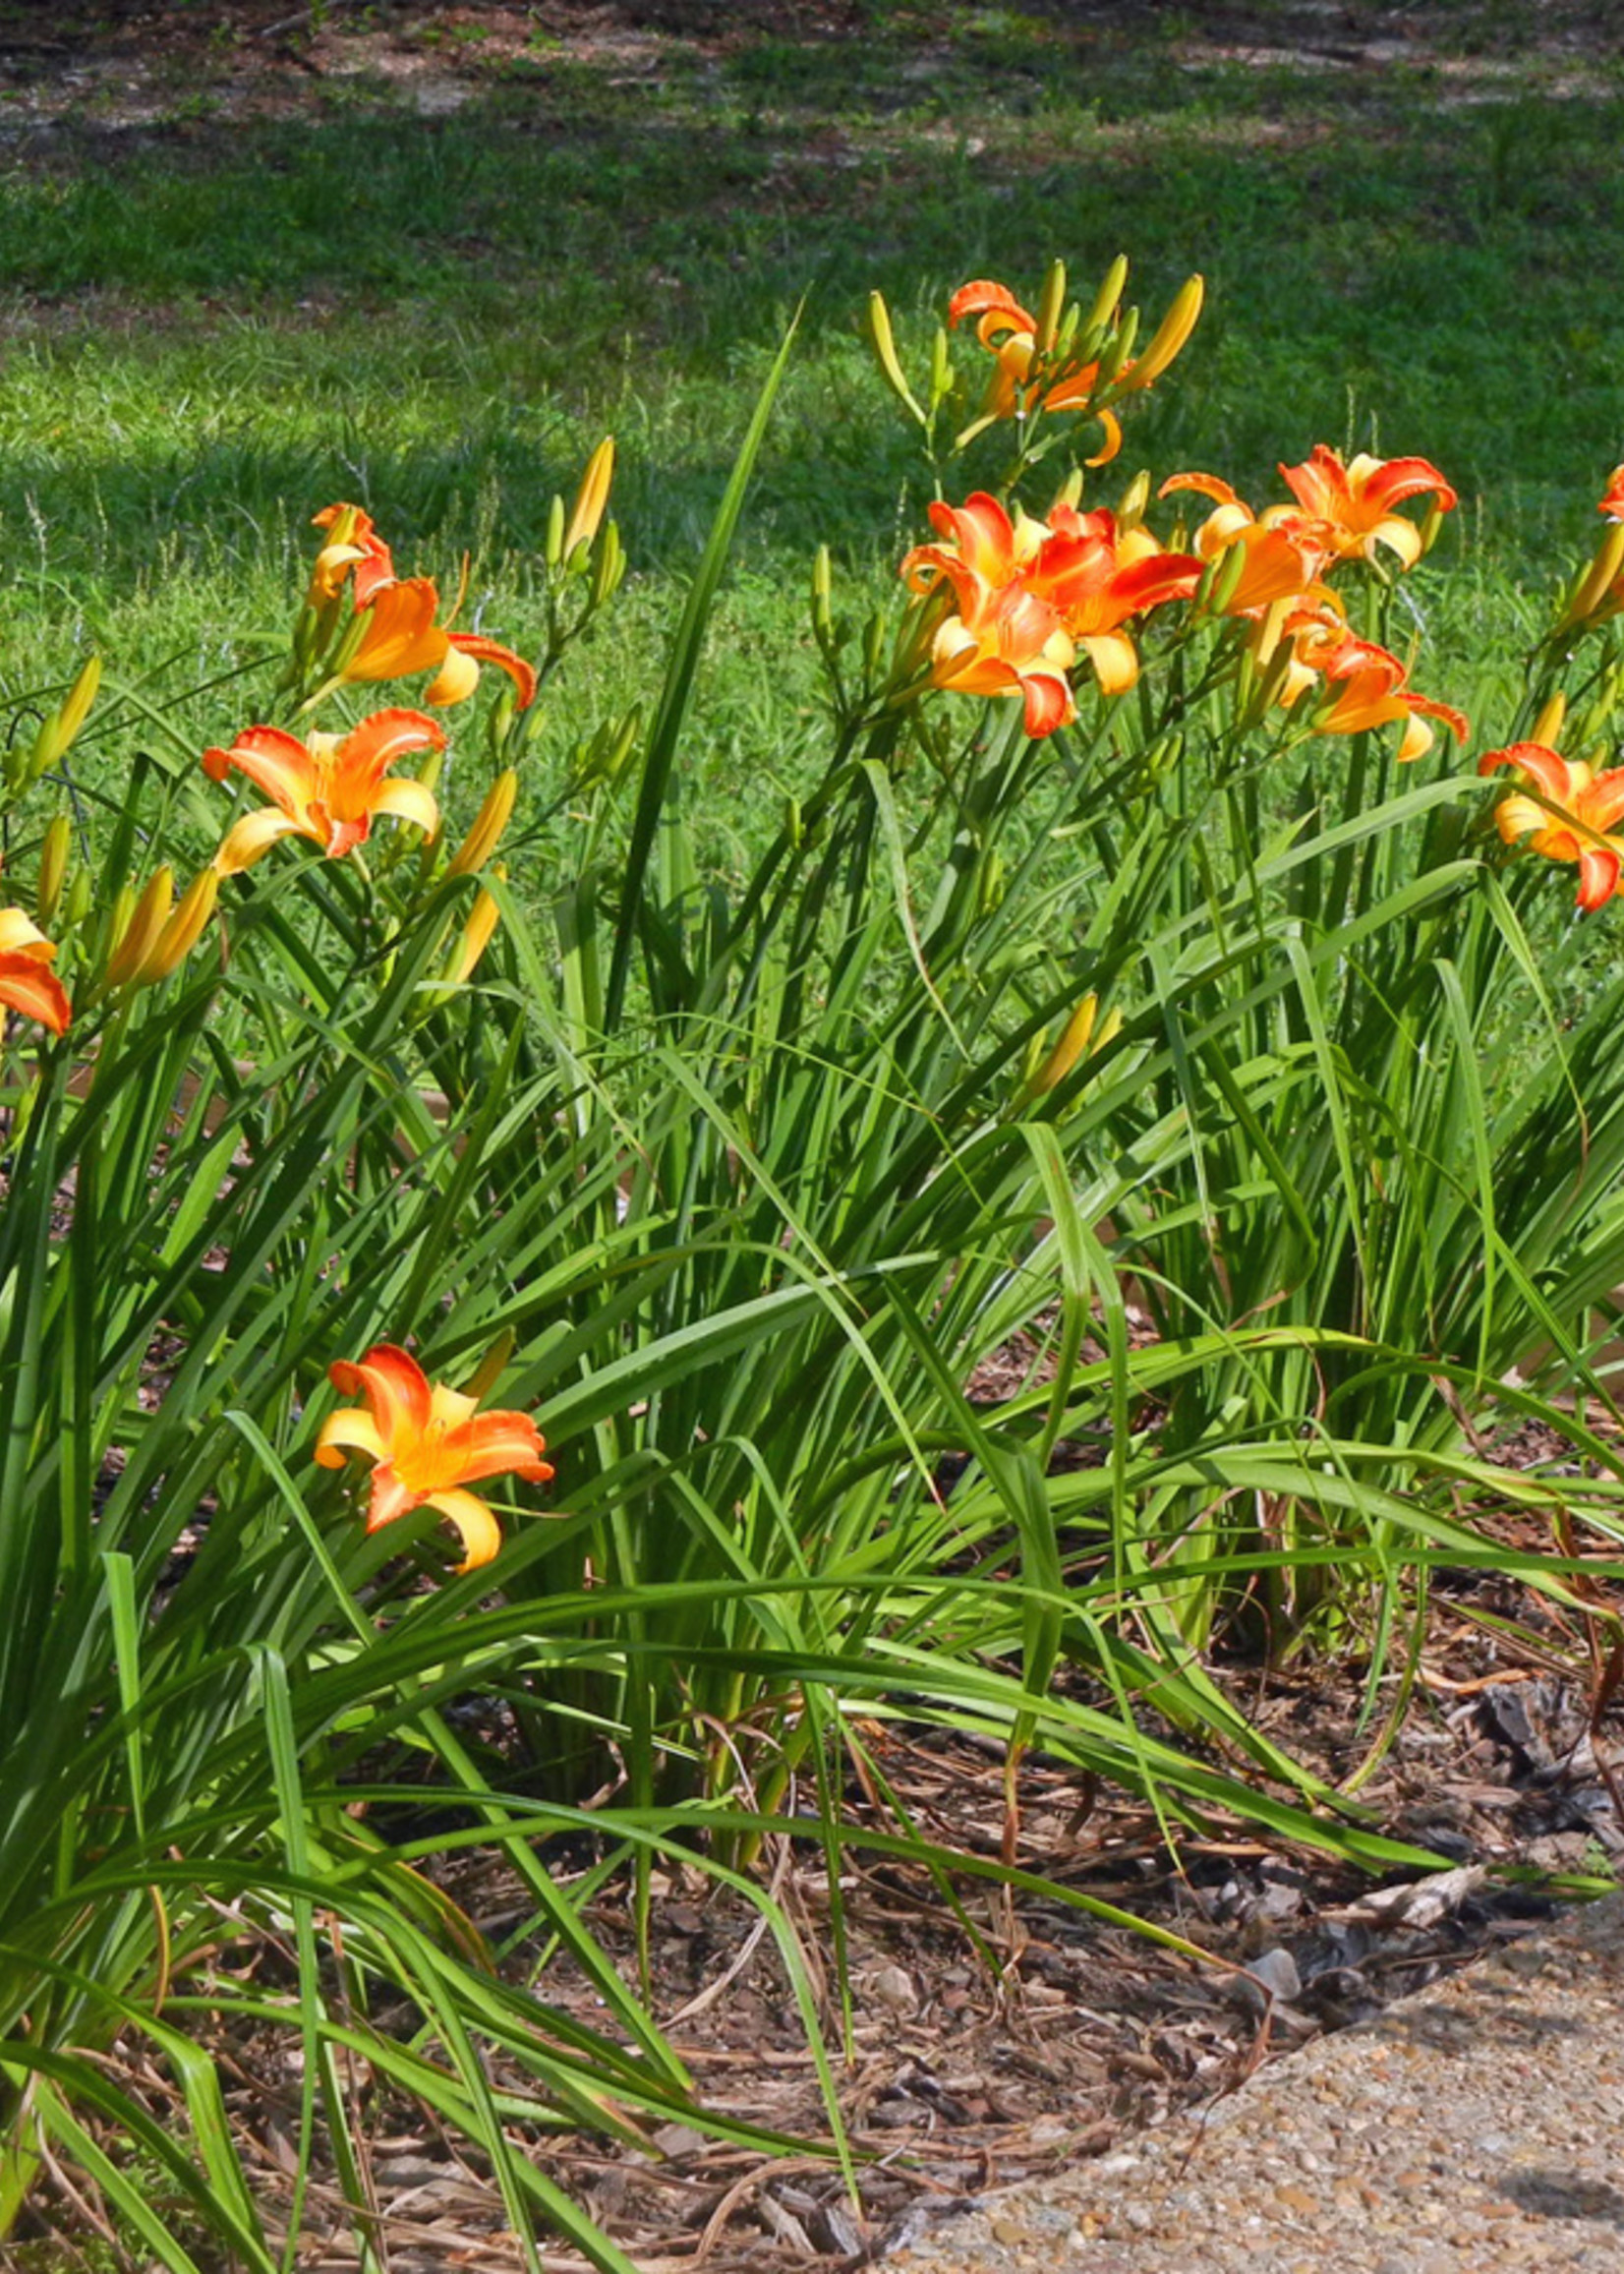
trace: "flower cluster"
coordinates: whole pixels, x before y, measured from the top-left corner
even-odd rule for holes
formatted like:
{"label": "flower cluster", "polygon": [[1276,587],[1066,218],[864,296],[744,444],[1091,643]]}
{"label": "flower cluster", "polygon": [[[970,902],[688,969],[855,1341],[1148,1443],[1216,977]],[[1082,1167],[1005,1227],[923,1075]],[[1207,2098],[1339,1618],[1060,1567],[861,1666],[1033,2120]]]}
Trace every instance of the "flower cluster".
{"label": "flower cluster", "polygon": [[1143,528],[1123,529],[1109,509],[1083,513],[1063,500],[1041,524],[1022,513],[1014,520],[994,496],[978,492],[960,509],[935,502],[929,514],[942,542],[914,548],[903,560],[901,573],[916,593],[951,592],[952,605],[935,628],[929,674],[936,685],[972,693],[1022,695],[1027,732],[1040,737],[1071,722],[1076,711],[1068,674],[1080,652],[1088,659],[1103,693],[1116,694],[1134,684],[1139,657],[1126,626],[1136,615],[1193,591],[1203,569],[1199,558],[1165,551]]}

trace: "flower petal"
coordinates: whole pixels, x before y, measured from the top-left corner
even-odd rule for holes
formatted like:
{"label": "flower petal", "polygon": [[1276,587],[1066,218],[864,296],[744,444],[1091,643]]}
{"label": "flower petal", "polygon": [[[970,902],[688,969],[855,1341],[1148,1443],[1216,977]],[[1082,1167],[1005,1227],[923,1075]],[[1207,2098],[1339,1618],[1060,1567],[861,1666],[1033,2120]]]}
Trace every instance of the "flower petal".
{"label": "flower petal", "polygon": [[485,1502],[471,1493],[452,1487],[427,1495],[427,1503],[452,1523],[461,1538],[465,1559],[454,1568],[459,1575],[493,1560],[500,1547],[502,1535],[496,1520]]}

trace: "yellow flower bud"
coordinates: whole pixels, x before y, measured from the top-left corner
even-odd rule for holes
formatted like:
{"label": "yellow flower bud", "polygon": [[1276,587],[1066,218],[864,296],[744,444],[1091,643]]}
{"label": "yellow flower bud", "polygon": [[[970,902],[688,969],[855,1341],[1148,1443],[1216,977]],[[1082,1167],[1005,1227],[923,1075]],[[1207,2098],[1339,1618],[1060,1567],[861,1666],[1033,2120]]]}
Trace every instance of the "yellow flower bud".
{"label": "yellow flower bud", "polygon": [[604,516],[613,473],[615,449],[613,438],[609,436],[601,441],[589,460],[561,547],[561,557],[567,564],[580,543],[590,544],[596,537]]}
{"label": "yellow flower bud", "polygon": [[516,798],[518,781],[517,772],[509,768],[496,777],[488,791],[479,813],[446,870],[448,876],[472,873],[485,865],[510,820]]}
{"label": "yellow flower bud", "polygon": [[1126,383],[1134,389],[1148,386],[1170,367],[1187,343],[1198,319],[1204,299],[1204,280],[1199,273],[1189,278],[1176,295],[1148,347],[1126,377]]}
{"label": "yellow flower bud", "polygon": [[57,815],[47,828],[41,847],[36,890],[36,910],[40,926],[48,928],[61,899],[71,847],[72,828],[68,815]]}
{"label": "yellow flower bud", "polygon": [[1112,322],[1127,280],[1129,265],[1126,256],[1118,255],[1103,278],[1085,329],[1090,332],[1102,332]]}
{"label": "yellow flower bud", "polygon": [[1582,577],[1556,627],[1558,631],[1586,624],[1594,616],[1614,612],[1605,606],[1612,587],[1624,568],[1624,521],[1609,526],[1589,568]]}
{"label": "yellow flower bud", "polygon": [[[465,983],[476,968],[499,923],[500,913],[496,901],[489,891],[483,890],[478,895],[446,969],[444,983],[451,988]],[[499,876],[506,873],[499,869],[494,872]]]}
{"label": "yellow flower bud", "polygon": [[1053,1049],[1031,1077],[1027,1087],[1034,1098],[1055,1089],[1081,1058],[1104,1048],[1120,1030],[1123,1022],[1121,1012],[1114,1008],[1095,1033],[1098,1005],[1096,993],[1089,991],[1078,1004]]}
{"label": "yellow flower bud", "polygon": [[907,383],[897,355],[888,308],[882,294],[877,290],[871,292],[869,302],[869,327],[878,360],[885,378],[899,399],[913,418],[921,424],[925,424],[925,416]]}
{"label": "yellow flower bud", "polygon": [[1549,748],[1556,748],[1566,715],[1566,697],[1561,691],[1554,692],[1541,708],[1529,738],[1534,742]]}
{"label": "yellow flower bud", "polygon": [[116,989],[138,978],[169,919],[173,904],[173,870],[166,863],[155,872],[116,935],[106,971],[106,985]]}
{"label": "yellow flower bud", "polygon": [[99,657],[92,655],[87,660],[62,705],[44,721],[36,736],[28,763],[29,778],[35,781],[66,754],[84,724],[99,686],[102,669]]}
{"label": "yellow flower bud", "polygon": [[1037,315],[1033,345],[1040,354],[1047,352],[1055,342],[1056,335],[1065,307],[1067,276],[1064,262],[1057,259],[1051,264],[1046,276]]}
{"label": "yellow flower bud", "polygon": [[154,984],[169,976],[188,957],[212,916],[218,898],[219,874],[211,865],[198,873],[161,930],[153,948],[136,973],[138,985]]}

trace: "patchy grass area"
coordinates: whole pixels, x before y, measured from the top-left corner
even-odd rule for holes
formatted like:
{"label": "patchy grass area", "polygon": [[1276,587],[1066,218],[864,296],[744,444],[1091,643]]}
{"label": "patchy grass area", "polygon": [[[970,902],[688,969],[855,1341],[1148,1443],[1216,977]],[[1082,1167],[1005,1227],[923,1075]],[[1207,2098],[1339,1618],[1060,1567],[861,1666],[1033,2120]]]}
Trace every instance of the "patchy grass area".
{"label": "patchy grass area", "polygon": [[[1597,285],[1624,258],[1612,179],[1624,95],[1595,13],[1548,11],[1508,71],[1511,19],[1489,7],[1358,11],[1358,33],[1287,5],[1232,11],[659,5],[176,9],[116,22],[14,10],[3,84],[0,264],[9,353],[0,400],[0,523],[14,653],[60,671],[83,639],[208,657],[223,585],[276,621],[305,513],[340,495],[385,509],[413,564],[440,569],[472,547],[482,622],[521,640],[534,629],[532,562],[547,503],[607,427],[622,445],[617,505],[637,572],[620,639],[660,622],[710,514],[749,403],[797,303],[803,337],[760,474],[716,681],[718,776],[738,727],[795,695],[800,623],[749,588],[749,566],[797,560],[826,539],[866,583],[883,584],[918,523],[907,459],[858,332],[869,288],[892,295],[904,356],[918,361],[949,290],[978,272],[1029,289],[1056,251],[1088,272],[1125,248],[1149,311],[1193,267],[1209,278],[1208,314],[1173,395],[1144,407],[1123,466],[1215,466],[1251,493],[1317,439],[1433,456],[1469,500],[1447,542],[1479,562],[1479,618],[1460,628],[1462,674],[1519,634],[1518,586],[1546,595],[1548,552],[1585,532],[1596,474],[1616,457],[1624,317]],[[596,664],[607,703],[617,659]]]}

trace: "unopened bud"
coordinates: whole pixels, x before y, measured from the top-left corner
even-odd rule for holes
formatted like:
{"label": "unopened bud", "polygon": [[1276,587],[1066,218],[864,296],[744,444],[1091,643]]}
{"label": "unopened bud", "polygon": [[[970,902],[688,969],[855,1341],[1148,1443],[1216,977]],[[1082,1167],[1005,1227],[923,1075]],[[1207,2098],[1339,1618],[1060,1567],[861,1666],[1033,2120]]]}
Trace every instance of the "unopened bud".
{"label": "unopened bud", "polygon": [[595,612],[607,603],[622,580],[625,568],[625,555],[619,540],[617,526],[611,519],[604,529],[602,542],[598,548],[590,596],[590,606]]}
{"label": "unopened bud", "polygon": [[582,542],[590,544],[596,537],[603,520],[614,468],[615,446],[612,437],[606,437],[598,445],[588,463],[562,544],[562,556],[567,562]]}
{"label": "unopened bud", "polygon": [[549,568],[555,569],[561,565],[564,555],[565,512],[562,497],[554,495],[550,507],[548,528],[545,544],[545,559]]}
{"label": "unopened bud", "polygon": [[57,815],[47,827],[41,846],[36,889],[36,912],[40,926],[48,928],[55,914],[66,879],[72,841],[72,825],[67,815]]}
{"label": "unopened bud", "polygon": [[1098,384],[1102,390],[1115,384],[1131,354],[1138,330],[1139,313],[1136,307],[1130,307],[1099,358]]}
{"label": "unopened bud", "polygon": [[1189,278],[1176,295],[1149,345],[1128,376],[1128,382],[1133,389],[1148,386],[1169,368],[1187,343],[1198,319],[1204,299],[1204,280],[1198,273]]}
{"label": "unopened bud", "polygon": [[949,336],[945,327],[937,326],[932,345],[931,384],[931,398],[933,410],[942,403],[953,389],[954,377]]}
{"label": "unopened bud", "polygon": [[515,770],[508,769],[496,777],[487,793],[479,813],[445,871],[448,876],[472,873],[485,866],[511,818],[516,798],[519,778]]}
{"label": "unopened bud", "polygon": [[1101,284],[1088,320],[1088,330],[1102,332],[1112,324],[1128,277],[1129,267],[1126,256],[1119,254],[1110,265]]}
{"label": "unopened bud", "polygon": [[84,724],[99,686],[102,666],[98,656],[92,655],[87,660],[62,705],[45,720],[36,736],[25,770],[29,780],[35,781],[66,754]]}
{"label": "unopened bud", "polygon": [[64,916],[64,927],[68,929],[76,928],[85,922],[90,911],[93,888],[88,870],[81,867],[74,874],[68,886]]}
{"label": "unopened bud", "polygon": [[154,984],[170,976],[192,952],[213,914],[217,903],[219,872],[211,865],[199,872],[157,937],[155,945],[135,975],[141,985]]}
{"label": "unopened bud", "polygon": [[828,546],[820,543],[814,554],[811,582],[811,611],[813,631],[820,645],[827,645],[833,640],[832,586],[832,565]]}
{"label": "unopened bud", "polygon": [[1148,469],[1141,469],[1126,486],[1120,497],[1115,516],[1119,532],[1126,532],[1135,529],[1141,524],[1150,497],[1150,477]]}
{"label": "unopened bud", "polygon": [[1057,259],[1052,262],[1045,278],[1037,314],[1034,343],[1039,354],[1045,353],[1053,346],[1066,302],[1067,276],[1064,262]]}
{"label": "unopened bud", "polygon": [[1584,624],[1598,612],[1624,565],[1624,521],[1609,526],[1589,568],[1581,578],[1557,626],[1558,630]]}
{"label": "unopened bud", "polygon": [[135,901],[121,929],[111,936],[114,942],[106,969],[106,985],[114,990],[137,978],[154,950],[173,909],[173,869],[164,863],[154,873],[139,900]]}
{"label": "unopened bud", "polygon": [[[459,986],[469,979],[484,954],[499,923],[500,911],[494,896],[483,889],[478,896],[452,955],[445,975],[445,985],[452,987]],[[502,877],[505,873],[499,866],[493,873]]]}
{"label": "unopened bud", "polygon": [[1541,708],[1535,722],[1530,737],[1531,741],[1548,748],[1555,748],[1561,733],[1566,714],[1566,697],[1560,690],[1550,696]]}
{"label": "unopened bud", "polygon": [[1032,1078],[1031,1086],[1034,1094],[1041,1095],[1056,1087],[1087,1049],[1092,1036],[1098,1010],[1097,995],[1090,990],[1080,1001],[1071,1016],[1058,1041]]}
{"label": "unopened bud", "polygon": [[462,1394],[478,1402],[483,1400],[495,1385],[511,1357],[516,1344],[514,1329],[504,1328],[488,1350],[474,1374],[463,1386]]}
{"label": "unopened bud", "polygon": [[898,398],[916,421],[924,425],[926,416],[909,388],[897,355],[888,307],[881,292],[874,290],[870,295],[868,312],[870,334],[882,372]]}

